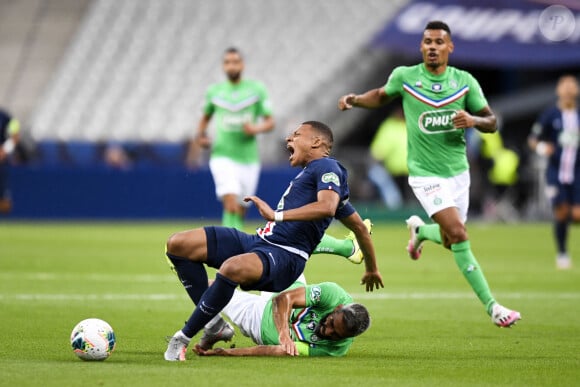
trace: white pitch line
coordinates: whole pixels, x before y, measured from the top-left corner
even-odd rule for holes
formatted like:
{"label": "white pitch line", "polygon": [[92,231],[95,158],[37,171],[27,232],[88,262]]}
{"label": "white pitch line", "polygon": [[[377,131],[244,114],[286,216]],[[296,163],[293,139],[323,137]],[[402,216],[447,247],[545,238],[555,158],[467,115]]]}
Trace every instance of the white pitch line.
{"label": "white pitch line", "polygon": [[[148,294],[128,294],[112,293],[110,294],[0,294],[0,301],[113,301],[162,301],[186,299],[186,294],[180,295],[168,293]],[[475,297],[473,293],[469,292],[457,293],[401,293],[374,292],[372,293],[354,293],[352,295],[355,300],[444,300],[469,299]],[[580,299],[580,292],[568,292],[564,293],[497,293],[503,299],[517,299],[552,300],[556,299],[565,300],[576,300]]]}
{"label": "white pitch line", "polygon": [[[351,294],[354,299],[365,299],[378,300],[383,299],[406,300],[424,300],[439,299],[443,300],[468,299],[475,297],[474,293],[469,292],[455,293],[448,292],[412,293],[384,293],[379,290],[378,292],[366,293],[355,293]],[[521,293],[523,292],[513,293],[510,292],[502,293],[497,293],[497,298],[522,299],[580,299],[580,292],[550,293]]]}
{"label": "white pitch line", "polygon": [[0,273],[0,280],[14,280],[14,278],[26,281],[78,281],[82,279],[84,281],[107,282],[117,282],[119,281],[139,283],[170,282],[176,282],[176,276],[169,273],[169,267],[168,269],[168,274],[153,275],[145,274],[137,274],[133,275],[129,274],[109,274],[87,273],[60,273],[38,272],[31,273],[9,272]]}

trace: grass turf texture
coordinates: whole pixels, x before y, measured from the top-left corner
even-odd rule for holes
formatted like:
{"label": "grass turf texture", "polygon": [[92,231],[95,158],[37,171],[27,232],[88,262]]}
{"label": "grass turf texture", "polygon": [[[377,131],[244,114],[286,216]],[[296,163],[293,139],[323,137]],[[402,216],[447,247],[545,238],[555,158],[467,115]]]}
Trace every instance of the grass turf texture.
{"label": "grass turf texture", "polygon": [[[469,224],[473,249],[499,302],[522,312],[523,320],[512,329],[500,329],[494,326],[456,267],[449,252],[431,243],[426,244],[422,258],[417,263],[408,259],[404,250],[408,236],[404,225],[375,224],[373,236],[386,289],[367,294],[359,283],[364,268],[336,256],[315,255],[307,265],[306,274],[310,283],[328,280],[338,282],[369,308],[373,322],[369,331],[357,338],[348,355],[342,358],[247,358],[197,357],[190,352],[186,363],[164,362],[165,336],[173,334],[190,314],[192,307],[177,278],[170,273],[163,257],[163,242],[173,232],[196,226],[191,224],[142,223],[98,224],[78,223],[3,223],[0,228],[0,386],[83,386],[87,385],[198,386],[316,385],[325,386],[375,385],[418,386],[576,386],[580,380],[580,235],[579,228],[572,229],[571,246],[576,268],[563,272],[555,270],[550,224],[491,225]],[[69,333],[77,322],[91,316],[109,321],[117,334],[117,349],[107,361],[98,363],[84,362],[76,358],[69,344]],[[236,331],[235,346],[247,346],[252,343]],[[339,225],[330,228],[331,235],[342,236],[346,231]]]}

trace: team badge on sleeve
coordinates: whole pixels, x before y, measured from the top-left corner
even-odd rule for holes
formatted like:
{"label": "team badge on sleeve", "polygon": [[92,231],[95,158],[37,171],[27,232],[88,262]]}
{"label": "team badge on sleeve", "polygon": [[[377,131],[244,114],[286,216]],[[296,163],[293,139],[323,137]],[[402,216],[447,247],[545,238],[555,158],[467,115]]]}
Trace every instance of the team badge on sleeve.
{"label": "team badge on sleeve", "polygon": [[320,301],[321,293],[321,288],[317,286],[315,286],[310,289],[310,297],[311,301],[315,302],[319,302]]}
{"label": "team badge on sleeve", "polygon": [[338,176],[333,172],[330,172],[323,175],[322,174],[321,181],[324,183],[333,183],[338,186],[340,186],[340,181]]}

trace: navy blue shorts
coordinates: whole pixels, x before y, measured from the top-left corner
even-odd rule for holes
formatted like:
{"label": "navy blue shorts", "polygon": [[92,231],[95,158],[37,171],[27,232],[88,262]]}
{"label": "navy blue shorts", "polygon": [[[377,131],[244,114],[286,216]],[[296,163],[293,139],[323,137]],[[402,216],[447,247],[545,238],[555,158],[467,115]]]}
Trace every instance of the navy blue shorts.
{"label": "navy blue shorts", "polygon": [[553,207],[564,203],[572,205],[580,205],[580,170],[576,169],[573,183],[569,184],[563,184],[558,181],[558,168],[548,168],[546,176],[549,195]]}
{"label": "navy blue shorts", "polygon": [[0,162],[0,199],[8,199],[9,197],[8,173],[8,167],[7,163],[3,162]]}
{"label": "navy blue shorts", "polygon": [[580,181],[576,181],[571,184],[558,184],[554,187],[556,188],[555,196],[552,197],[552,205],[556,206],[560,204],[566,203],[570,205],[580,205]]}
{"label": "navy blue shorts", "polygon": [[289,287],[304,271],[306,261],[300,256],[263,241],[259,236],[245,233],[233,228],[214,226],[204,227],[207,239],[207,265],[214,268],[219,269],[224,262],[231,257],[246,253],[256,253],[262,261],[263,267],[263,273],[261,279],[256,283],[246,287],[242,287],[243,290],[259,290],[273,292],[280,292]]}

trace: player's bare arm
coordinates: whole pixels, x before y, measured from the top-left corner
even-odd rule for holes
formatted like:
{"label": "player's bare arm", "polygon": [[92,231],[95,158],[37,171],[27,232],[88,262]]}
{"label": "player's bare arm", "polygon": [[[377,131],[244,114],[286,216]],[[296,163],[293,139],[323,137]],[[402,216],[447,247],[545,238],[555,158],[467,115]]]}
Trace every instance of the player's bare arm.
{"label": "player's bare arm", "polygon": [[292,309],[306,306],[306,298],[305,287],[299,287],[294,289],[282,292],[272,299],[272,313],[274,322],[279,335],[279,342],[289,356],[295,356],[299,355],[298,349],[290,336],[288,322]]}
{"label": "player's bare arm", "polygon": [[189,166],[194,167],[198,166],[202,148],[209,148],[211,145],[211,141],[207,134],[207,130],[209,123],[211,119],[211,115],[206,115],[204,114],[200,120],[197,127],[195,136],[189,143],[188,151],[186,157],[186,165]]}
{"label": "player's bare arm", "polygon": [[341,219],[341,222],[354,233],[361,249],[363,253],[365,265],[365,272],[360,283],[366,286],[366,291],[373,291],[375,287],[378,291],[379,287],[384,288],[382,277],[379,271],[374,248],[370,235],[359,214],[356,212],[345,218]]}
{"label": "player's bare arm", "polygon": [[[317,201],[298,208],[283,211],[283,221],[309,221],[321,219],[328,217],[333,217],[338,206],[340,198],[338,194],[331,190],[318,191],[317,197]],[[244,197],[244,202],[252,201],[256,206],[262,217],[266,220],[271,221],[275,220],[275,212],[269,205],[257,196]]]}
{"label": "player's bare arm", "polygon": [[497,129],[497,120],[495,115],[488,105],[474,115],[472,115],[463,110],[459,110],[453,118],[453,123],[456,128],[464,129],[472,127],[484,133],[494,133]]}
{"label": "player's bare arm", "polygon": [[353,107],[372,108],[376,108],[381,106],[387,103],[390,99],[382,87],[374,89],[368,91],[363,94],[358,95],[353,93],[345,95],[340,98],[338,102],[338,108],[342,111],[351,109]]}
{"label": "player's bare arm", "polygon": [[196,133],[195,141],[197,145],[202,147],[207,148],[212,144],[207,134],[207,130],[212,116],[210,115],[204,114],[200,120],[197,128]]}
{"label": "player's bare arm", "polygon": [[289,356],[281,345],[260,345],[251,347],[239,348],[218,348],[207,350],[202,349],[197,343],[193,350],[198,356]]}

